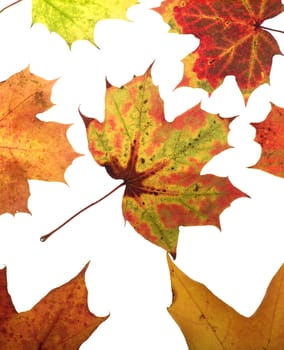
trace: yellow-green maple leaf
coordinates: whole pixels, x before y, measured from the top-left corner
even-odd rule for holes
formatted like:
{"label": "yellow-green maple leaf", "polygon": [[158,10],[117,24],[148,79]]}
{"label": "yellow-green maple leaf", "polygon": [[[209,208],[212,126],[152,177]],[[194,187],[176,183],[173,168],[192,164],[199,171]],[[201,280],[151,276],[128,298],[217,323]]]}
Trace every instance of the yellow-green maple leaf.
{"label": "yellow-green maple leaf", "polygon": [[63,37],[70,46],[75,40],[85,39],[93,42],[93,33],[95,24],[102,19],[106,19],[117,18],[122,19],[126,18],[126,12],[129,7],[137,3],[137,0],[33,0],[33,8],[32,10],[33,24],[38,22],[46,25],[50,31],[54,31]]}

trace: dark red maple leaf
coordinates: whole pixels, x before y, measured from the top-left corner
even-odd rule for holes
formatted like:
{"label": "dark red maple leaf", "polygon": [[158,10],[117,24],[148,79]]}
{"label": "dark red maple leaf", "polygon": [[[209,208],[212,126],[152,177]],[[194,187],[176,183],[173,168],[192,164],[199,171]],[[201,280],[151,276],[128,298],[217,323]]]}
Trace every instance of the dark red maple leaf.
{"label": "dark red maple leaf", "polygon": [[262,27],[262,23],[267,19],[274,17],[282,12],[284,7],[280,0],[203,0],[197,1],[181,0],[165,0],[156,11],[160,13],[173,30],[185,34],[193,34],[200,39],[200,44],[196,51],[184,59],[185,71],[182,83],[203,88],[210,92],[223,82],[226,75],[235,75],[240,88],[246,97],[258,86],[269,81],[272,58],[275,54],[281,54],[278,44],[272,35]]}

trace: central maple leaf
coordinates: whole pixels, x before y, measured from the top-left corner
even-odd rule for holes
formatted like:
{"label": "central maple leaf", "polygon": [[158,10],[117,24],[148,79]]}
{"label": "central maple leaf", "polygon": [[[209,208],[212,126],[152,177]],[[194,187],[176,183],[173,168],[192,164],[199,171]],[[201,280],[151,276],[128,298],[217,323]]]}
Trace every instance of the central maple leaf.
{"label": "central maple leaf", "polygon": [[178,227],[182,226],[211,224],[219,227],[219,215],[234,199],[242,195],[240,191],[233,187],[228,180],[211,175],[200,176],[201,168],[216,154],[227,148],[228,121],[207,113],[197,106],[179,116],[172,122],[167,122],[164,117],[163,103],[159,95],[158,88],[153,85],[149,69],[143,76],[134,78],[131,82],[121,88],[111,87],[107,89],[106,98],[106,114],[104,123],[88,118],[84,118],[88,129],[87,133],[90,151],[97,162],[106,168],[107,172],[115,179],[121,179],[126,187],[123,199],[122,209],[125,220],[129,221],[136,231],[147,239],[175,255],[178,236]]}
{"label": "central maple leaf", "polygon": [[235,75],[240,88],[246,97],[259,85],[268,82],[273,55],[282,54],[275,39],[261,24],[267,19],[274,17],[283,11],[281,0],[207,0],[193,1],[165,0],[156,11],[162,15],[164,19],[171,27],[173,31],[185,34],[193,34],[200,39],[200,44],[196,51],[184,59],[185,69],[183,83],[204,88],[210,92],[221,84],[226,75]]}

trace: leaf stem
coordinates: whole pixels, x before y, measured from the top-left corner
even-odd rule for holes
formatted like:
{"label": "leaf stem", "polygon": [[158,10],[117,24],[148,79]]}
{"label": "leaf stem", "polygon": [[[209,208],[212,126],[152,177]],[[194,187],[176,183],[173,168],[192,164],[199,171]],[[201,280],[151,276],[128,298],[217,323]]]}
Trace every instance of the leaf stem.
{"label": "leaf stem", "polygon": [[52,235],[67,224],[79,215],[91,207],[97,204],[109,196],[121,187],[125,185],[125,182],[122,182],[112,190],[105,195],[99,199],[88,205],[76,213],[68,219],[63,223],[47,234],[40,237],[40,241],[43,242],[44,242]]}
{"label": "leaf stem", "polygon": [[259,26],[259,28],[267,30],[276,32],[284,34],[284,31],[280,30],[267,27],[263,26]]}
{"label": "leaf stem", "polygon": [[4,12],[5,10],[22,1],[23,0],[18,0],[8,5],[0,10],[0,13]]}

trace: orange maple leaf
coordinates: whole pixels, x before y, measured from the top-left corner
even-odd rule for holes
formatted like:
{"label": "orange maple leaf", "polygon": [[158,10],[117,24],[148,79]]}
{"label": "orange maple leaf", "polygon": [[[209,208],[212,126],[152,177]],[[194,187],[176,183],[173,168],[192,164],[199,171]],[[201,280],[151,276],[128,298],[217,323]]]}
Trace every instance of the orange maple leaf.
{"label": "orange maple leaf", "polygon": [[262,151],[261,158],[254,167],[281,177],[284,177],[284,137],[283,133],[284,117],[284,109],[273,104],[270,112],[264,122],[260,123],[251,123],[256,129],[256,136],[255,140],[262,146]]}
{"label": "orange maple leaf", "polygon": [[233,187],[228,180],[211,175],[200,175],[201,168],[216,154],[227,148],[228,121],[203,111],[197,106],[179,116],[172,122],[167,122],[164,117],[163,103],[159,95],[158,88],[152,84],[150,69],[142,76],[134,78],[131,82],[121,88],[109,87],[106,93],[106,115],[103,124],[96,120],[85,120],[88,127],[87,134],[90,150],[95,160],[106,169],[113,178],[123,180],[122,185],[126,185],[122,206],[124,218],[134,227],[136,231],[147,239],[175,255],[178,236],[178,226],[205,225],[214,225],[219,226],[219,215],[233,200],[243,195],[240,191]]}
{"label": "orange maple leaf", "polygon": [[29,311],[18,313],[15,309],[7,289],[6,268],[0,270],[0,350],[36,350],[40,349],[45,350],[78,350],[79,347],[108,316],[104,317],[98,317],[89,312],[87,301],[87,291],[84,278],[88,263],[79,274],[67,283],[51,291],[38,303]]}
{"label": "orange maple leaf", "polygon": [[259,85],[268,82],[273,55],[281,54],[278,44],[272,35],[261,26],[264,20],[274,17],[282,12],[284,7],[280,0],[267,1],[263,0],[231,0],[227,1],[221,0],[202,0],[198,1],[176,0],[165,0],[156,11],[160,13],[173,30],[185,34],[193,34],[200,39],[200,45],[195,51],[184,59],[185,68],[184,77],[182,83],[195,87],[200,87],[210,92],[222,83],[226,75],[235,75],[240,88],[246,97]]}
{"label": "orange maple leaf", "polygon": [[233,308],[226,304],[217,297],[207,288],[204,285],[193,280],[183,273],[168,257],[168,263],[170,270],[173,295],[173,301],[168,310],[181,329],[184,335],[190,350],[258,350],[262,349],[279,350],[284,349],[284,265],[284,263],[271,281],[266,294],[261,304],[255,313],[250,317],[245,317],[236,312]]}
{"label": "orange maple leaf", "polygon": [[44,112],[52,106],[50,100],[51,90],[55,81],[47,81],[30,73],[28,68],[14,75],[4,82],[0,83],[0,199],[0,214],[7,212],[14,214],[18,211],[29,212],[27,205],[27,201],[30,194],[29,190],[28,179],[51,181],[60,181],[65,182],[64,177],[65,170],[78,155],[69,144],[66,137],[66,132],[69,126],[53,122],[43,122],[36,118],[36,114]]}

